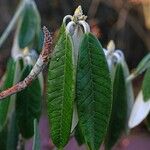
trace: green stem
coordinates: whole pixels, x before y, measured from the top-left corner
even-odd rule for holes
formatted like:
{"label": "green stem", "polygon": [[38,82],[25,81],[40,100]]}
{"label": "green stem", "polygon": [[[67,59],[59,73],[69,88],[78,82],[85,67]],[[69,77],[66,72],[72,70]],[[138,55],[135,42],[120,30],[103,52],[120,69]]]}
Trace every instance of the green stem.
{"label": "green stem", "polygon": [[0,49],[2,45],[5,41],[8,36],[15,26],[18,19],[22,13],[25,7],[26,1],[27,0],[23,0],[20,4],[15,14],[7,27],[6,30],[5,30],[0,38]]}

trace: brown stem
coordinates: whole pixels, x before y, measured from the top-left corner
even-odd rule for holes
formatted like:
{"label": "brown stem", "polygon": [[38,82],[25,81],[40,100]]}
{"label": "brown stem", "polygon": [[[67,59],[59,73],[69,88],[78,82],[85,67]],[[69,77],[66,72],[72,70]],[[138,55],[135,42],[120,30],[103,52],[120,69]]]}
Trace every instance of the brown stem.
{"label": "brown stem", "polygon": [[1,100],[7,97],[8,96],[9,96],[18,92],[24,89],[29,85],[30,85],[32,81],[36,79],[38,75],[43,69],[47,64],[52,53],[52,37],[50,33],[46,27],[44,25],[43,29],[44,35],[44,42],[43,46],[42,51],[36,63],[32,69],[29,75],[22,81],[0,93],[0,100]]}

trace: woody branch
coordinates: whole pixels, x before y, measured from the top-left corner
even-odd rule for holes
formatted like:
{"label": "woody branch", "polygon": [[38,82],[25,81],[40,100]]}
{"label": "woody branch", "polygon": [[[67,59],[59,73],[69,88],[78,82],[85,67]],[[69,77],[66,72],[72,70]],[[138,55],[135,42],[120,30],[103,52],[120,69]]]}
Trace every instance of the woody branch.
{"label": "woody branch", "polygon": [[44,41],[42,51],[37,61],[31,71],[29,75],[22,81],[0,93],[0,100],[2,100],[7,97],[18,92],[23,90],[24,89],[29,85],[33,82],[32,81],[36,79],[39,74],[47,64],[52,53],[52,37],[50,33],[46,27],[44,25],[43,29],[44,35]]}

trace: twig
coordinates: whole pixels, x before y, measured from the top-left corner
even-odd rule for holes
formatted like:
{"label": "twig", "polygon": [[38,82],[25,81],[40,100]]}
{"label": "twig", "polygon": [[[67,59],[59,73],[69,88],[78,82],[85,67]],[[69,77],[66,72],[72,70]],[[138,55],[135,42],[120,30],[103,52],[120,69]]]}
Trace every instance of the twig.
{"label": "twig", "polygon": [[0,100],[4,99],[6,97],[16,93],[24,89],[29,85],[30,85],[33,80],[35,80],[38,75],[43,69],[47,64],[52,53],[52,37],[50,33],[46,27],[43,27],[44,37],[44,42],[42,51],[36,63],[32,69],[30,73],[24,80],[20,82],[8,89],[0,93]]}

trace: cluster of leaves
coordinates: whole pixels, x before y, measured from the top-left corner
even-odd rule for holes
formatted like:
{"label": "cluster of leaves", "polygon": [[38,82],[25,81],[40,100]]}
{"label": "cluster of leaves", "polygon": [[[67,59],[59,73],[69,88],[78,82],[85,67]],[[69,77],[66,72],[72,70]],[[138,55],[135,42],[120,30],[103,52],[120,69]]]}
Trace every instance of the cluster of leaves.
{"label": "cluster of leaves", "polygon": [[[72,44],[70,35],[65,32],[65,28],[62,32],[55,47],[53,55],[50,63],[48,79],[48,114],[50,119],[51,129],[51,133],[53,141],[58,148],[63,148],[67,143],[70,135],[72,122],[73,108],[74,103],[76,103],[79,117],[79,128],[80,126],[86,141],[91,149],[98,149],[100,144],[104,138],[108,124],[110,114],[111,104],[111,81],[107,64],[104,54],[103,50],[98,40],[90,33],[84,34],[82,40],[80,44],[79,52],[79,56],[77,64],[77,71],[73,63],[73,51],[75,50]],[[63,24],[62,28],[65,26]]]}
{"label": "cluster of leaves", "polygon": [[[101,144],[105,141],[106,149],[111,149],[113,145],[117,142],[123,132],[127,131],[128,133],[127,122],[129,115],[130,108],[132,104],[133,100],[133,96],[132,85],[126,82],[126,78],[129,74],[128,68],[124,59],[120,62],[114,65],[112,69],[109,68],[105,54],[101,45],[97,38],[91,33],[83,33],[80,42],[78,51],[76,48],[78,46],[74,46],[74,39],[66,30],[65,24],[63,24],[60,30],[62,32],[59,36],[50,62],[48,78],[48,113],[51,129],[51,133],[52,139],[55,145],[61,150],[68,142],[70,134],[74,134],[79,145],[86,144],[92,150],[98,150]],[[74,126],[73,124],[73,109],[78,108],[77,109],[78,121],[77,119]],[[74,51],[78,52],[77,65],[74,60]],[[71,126],[76,127],[71,130]]]}
{"label": "cluster of leaves", "polygon": [[[86,22],[82,28],[78,28],[79,27],[77,22],[69,24],[73,24],[77,26],[77,30],[75,28],[74,33],[70,34],[67,30],[67,25],[63,22],[60,31],[49,66],[48,77],[48,88],[47,95],[48,115],[51,135],[53,142],[58,149],[63,149],[68,142],[71,135],[74,135],[79,145],[86,144],[90,150],[98,150],[103,142],[106,150],[110,150],[119,139],[123,133],[129,133],[129,127],[133,127],[140,123],[149,113],[150,107],[150,69],[150,53],[139,63],[133,74],[129,75],[129,70],[124,58],[119,56],[121,52],[108,50],[104,50],[96,37],[92,33],[83,31],[78,31],[87,26]],[[39,76],[32,84],[22,91],[11,96],[0,102],[0,146],[4,149],[16,149],[19,134],[21,134],[26,140],[34,135],[33,150],[40,150],[40,140],[38,130],[38,122],[40,115],[41,108],[42,90],[41,77]],[[24,79],[30,72],[34,63],[34,55],[30,53],[32,49],[36,49],[35,53],[38,53],[41,48],[42,41],[40,18],[37,8],[33,0],[25,0],[24,6],[20,16],[18,19],[18,25],[14,43],[19,49],[21,57],[14,57],[9,60],[6,73],[3,79],[4,83],[0,89],[3,90]],[[136,101],[132,110],[133,101],[134,97],[132,87],[131,80],[145,71],[146,71],[143,82],[140,96]],[[83,19],[78,22],[82,25],[85,16],[79,16]],[[7,140],[3,141],[5,136]],[[149,118],[147,122],[149,123]]]}
{"label": "cluster of leaves", "polygon": [[[41,111],[42,87],[42,74],[37,79],[33,81],[31,85],[24,90],[11,96],[0,102],[0,146],[2,150],[8,149],[12,149],[16,150],[18,141],[19,134],[21,134],[23,138],[27,139],[32,137],[34,135],[36,140],[38,135],[37,132],[37,122],[39,119]],[[3,78],[3,84],[1,88],[1,91],[6,89],[12,86],[18,82],[23,80],[30,72],[33,66],[35,61],[38,54],[41,49],[42,44],[41,25],[40,16],[35,4],[33,0],[29,1],[22,1],[19,7],[24,7],[20,13],[19,17],[17,21],[17,25],[14,43],[12,49],[17,48],[16,51],[20,53],[18,54],[12,50],[15,55],[15,57],[12,53],[12,57],[8,61],[6,72]],[[40,149],[40,145],[35,143],[33,147],[34,150]],[[5,142],[3,136],[5,133],[5,137],[6,135]],[[30,49],[37,49],[33,50]]]}

